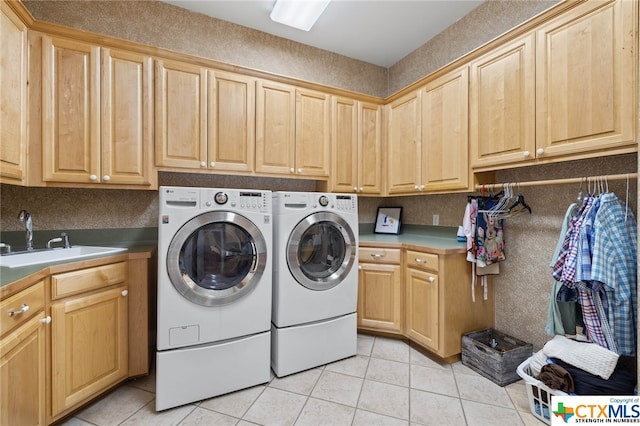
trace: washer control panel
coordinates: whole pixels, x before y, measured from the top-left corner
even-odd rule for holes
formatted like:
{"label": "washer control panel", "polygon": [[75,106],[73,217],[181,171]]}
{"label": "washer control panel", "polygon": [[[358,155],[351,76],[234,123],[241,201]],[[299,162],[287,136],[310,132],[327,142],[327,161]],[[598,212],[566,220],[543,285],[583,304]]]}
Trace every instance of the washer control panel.
{"label": "washer control panel", "polygon": [[346,212],[357,213],[357,195],[341,194],[335,194],[335,206],[337,210]]}

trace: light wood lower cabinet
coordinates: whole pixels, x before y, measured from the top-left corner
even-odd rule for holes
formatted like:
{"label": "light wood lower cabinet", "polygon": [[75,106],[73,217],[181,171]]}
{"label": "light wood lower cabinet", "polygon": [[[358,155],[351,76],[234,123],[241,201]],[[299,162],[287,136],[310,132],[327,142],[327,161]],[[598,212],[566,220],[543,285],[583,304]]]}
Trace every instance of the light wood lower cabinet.
{"label": "light wood lower cabinet", "polygon": [[438,275],[432,273],[412,268],[407,268],[407,285],[406,296],[407,300],[406,319],[406,335],[424,346],[436,351],[439,349],[438,341],[439,335],[439,309],[438,296],[439,292],[438,283]]}
{"label": "light wood lower cabinet", "polygon": [[0,342],[0,425],[45,425],[45,367],[46,363],[45,336],[46,319],[44,313],[45,300],[44,281],[40,282],[0,302],[0,331],[2,335]]}
{"label": "light wood lower cabinet", "polygon": [[52,417],[54,418],[125,378],[128,373],[128,313],[127,262],[120,262],[115,264],[96,267],[52,276],[52,297],[62,296],[63,298],[52,303],[51,310],[52,325],[51,334],[51,361]]}
{"label": "light wood lower cabinet", "polygon": [[380,331],[397,334],[401,334],[403,330],[402,309],[401,261],[400,249],[381,249],[359,248],[359,281],[358,310],[357,315],[359,328]]}
{"label": "light wood lower cabinet", "polygon": [[34,274],[0,287],[0,426],[25,425],[43,425],[57,422],[126,378],[148,374],[149,370],[148,308],[149,252],[135,252],[128,254],[51,266]]}
{"label": "light wood lower cabinet", "polygon": [[[427,249],[401,248],[369,247],[360,247],[360,269],[358,317],[358,328],[363,331],[394,333],[408,338],[446,361],[454,361],[460,358],[462,334],[493,326],[495,313],[493,288],[489,287],[486,301],[481,287],[471,287],[471,270],[464,253],[443,253]],[[471,296],[475,292],[475,302]]]}

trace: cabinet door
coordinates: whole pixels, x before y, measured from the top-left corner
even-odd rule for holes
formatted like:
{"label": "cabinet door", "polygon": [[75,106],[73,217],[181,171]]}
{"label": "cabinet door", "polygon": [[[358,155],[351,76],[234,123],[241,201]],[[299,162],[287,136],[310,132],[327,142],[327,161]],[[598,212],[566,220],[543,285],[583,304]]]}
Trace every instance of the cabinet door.
{"label": "cabinet door", "polygon": [[208,167],[217,170],[252,172],[254,165],[255,128],[255,79],[240,75],[209,70],[208,89],[208,112],[209,116],[208,123]]}
{"label": "cabinet door", "polygon": [[52,329],[51,341],[52,397],[52,413],[54,417],[125,378],[128,372],[128,311],[127,286],[123,286],[95,293],[64,299],[51,305]]}
{"label": "cabinet door", "polygon": [[358,140],[358,192],[368,194],[380,194],[382,191],[382,178],[383,174],[382,165],[382,153],[381,106],[372,104],[360,103],[358,122],[359,127]]}
{"label": "cabinet door", "polygon": [[637,147],[635,128],[637,119],[635,98],[638,92],[636,76],[638,40],[638,31],[634,24],[638,15],[638,1],[618,1],[584,2],[560,17],[547,23],[537,31],[536,56],[537,91],[536,96],[537,119],[536,138],[537,156],[549,156],[581,153],[630,145]]}
{"label": "cabinet door", "polygon": [[532,161],[535,157],[535,64],[534,33],[494,50],[470,64],[470,145],[472,166],[477,168],[502,164]]}
{"label": "cabinet door", "polygon": [[108,49],[102,49],[102,92],[101,155],[102,173],[100,179],[103,183],[122,184],[151,185],[153,177],[152,169],[153,127],[153,104],[151,87],[153,70],[151,57],[134,53]]}
{"label": "cabinet door", "polygon": [[339,192],[358,192],[358,172],[359,168],[358,161],[358,104],[356,100],[346,98],[334,97],[332,104],[332,112],[333,116],[332,123],[332,162],[331,173],[332,191]]}
{"label": "cabinet door", "polygon": [[416,91],[394,101],[387,106],[388,118],[387,160],[388,164],[387,186],[389,194],[419,192],[421,165],[421,111],[421,91]]}
{"label": "cabinet door", "polygon": [[438,320],[439,316],[438,289],[438,276],[430,273],[411,268],[407,268],[407,286],[406,335],[417,342],[435,351],[439,350],[438,337],[439,339],[439,328]]}
{"label": "cabinet door", "polygon": [[207,77],[206,69],[196,65],[159,59],[156,63],[156,166],[195,168],[206,168],[207,152],[207,131],[206,127],[207,107],[206,99]]}
{"label": "cabinet door", "polygon": [[45,425],[45,326],[42,322],[43,314],[38,314],[0,341],[0,425]]}
{"label": "cabinet door", "polygon": [[26,174],[27,124],[27,28],[4,1],[0,4],[0,61],[0,91],[2,95],[2,101],[0,105],[0,129],[2,129],[2,142],[0,146],[0,177],[9,179],[8,182],[14,182],[23,183]]}
{"label": "cabinet door", "polygon": [[304,176],[329,176],[329,161],[331,146],[331,131],[330,96],[324,93],[300,89],[296,89],[295,155],[295,173]]}
{"label": "cabinet door", "polygon": [[86,183],[97,182],[100,175],[100,105],[99,82],[100,74],[99,47],[81,42],[43,36],[42,86],[43,90],[42,109],[43,129],[43,181]]}
{"label": "cabinet door", "polygon": [[427,191],[470,189],[468,155],[468,68],[464,68],[453,71],[426,84],[422,91],[422,151],[421,188]]}
{"label": "cabinet door", "polygon": [[402,334],[402,294],[400,274],[401,270],[399,265],[361,263],[359,267],[359,279],[358,310],[357,314],[359,327],[394,333]]}
{"label": "cabinet door", "polygon": [[294,87],[264,80],[258,80],[256,91],[256,171],[264,173],[291,174],[295,172],[295,112],[296,104]]}

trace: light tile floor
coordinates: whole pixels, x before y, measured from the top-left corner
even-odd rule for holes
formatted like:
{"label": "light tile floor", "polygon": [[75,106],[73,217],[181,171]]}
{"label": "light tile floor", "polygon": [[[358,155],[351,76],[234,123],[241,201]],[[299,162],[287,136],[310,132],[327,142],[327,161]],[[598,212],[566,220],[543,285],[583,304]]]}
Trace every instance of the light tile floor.
{"label": "light tile floor", "polygon": [[476,425],[480,426],[543,425],[530,411],[524,382],[520,381],[504,387],[499,386],[460,363],[442,364],[431,359],[402,341],[360,334],[358,338],[358,354],[354,357],[282,378],[273,377],[270,383],[156,413],[154,409],[155,378],[153,374],[148,377],[129,381],[64,422],[63,426],[110,425],[269,425],[352,426],[395,425]]}

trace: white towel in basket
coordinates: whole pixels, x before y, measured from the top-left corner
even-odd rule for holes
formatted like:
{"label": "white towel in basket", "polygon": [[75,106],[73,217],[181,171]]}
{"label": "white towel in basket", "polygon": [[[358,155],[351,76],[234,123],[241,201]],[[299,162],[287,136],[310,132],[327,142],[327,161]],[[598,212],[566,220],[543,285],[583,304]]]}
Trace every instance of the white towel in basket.
{"label": "white towel in basket", "polygon": [[557,358],[574,366],[590,373],[601,377],[607,381],[616,367],[619,355],[603,347],[593,343],[577,342],[560,335],[556,335],[553,339],[544,344],[543,351],[546,356],[552,358]]}

